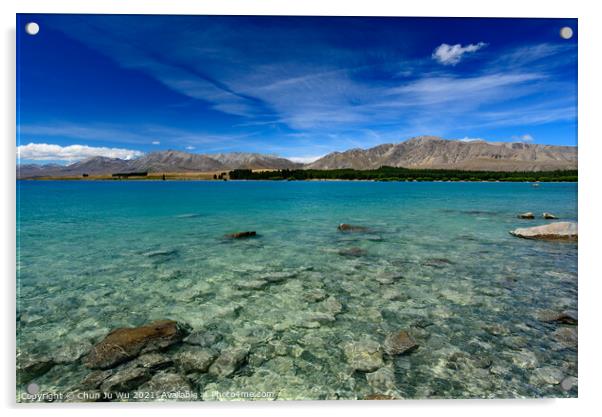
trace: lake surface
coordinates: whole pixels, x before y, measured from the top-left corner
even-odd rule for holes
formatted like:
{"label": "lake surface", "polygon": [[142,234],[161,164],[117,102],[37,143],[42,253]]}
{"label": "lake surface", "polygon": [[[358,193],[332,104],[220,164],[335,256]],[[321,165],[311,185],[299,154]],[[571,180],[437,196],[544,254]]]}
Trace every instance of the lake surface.
{"label": "lake surface", "polygon": [[[219,335],[213,350],[243,345],[249,347],[248,361],[227,379],[200,373],[187,376],[193,389],[208,400],[215,391],[273,391],[277,399],[354,399],[382,393],[396,398],[484,398],[577,396],[576,387],[563,389],[558,379],[577,376],[577,349],[557,334],[566,325],[544,322],[539,318],[544,311],[577,310],[577,244],[523,240],[507,233],[514,228],[546,224],[546,219],[520,220],[515,216],[522,212],[550,212],[565,220],[577,221],[577,184],[543,182],[539,188],[520,183],[285,182],[18,181],[18,226],[17,353],[23,356],[48,355],[59,364],[35,380],[44,391],[75,390],[89,371],[76,359],[113,329],[170,318]],[[388,332],[407,329],[420,346],[409,354],[384,358],[385,366],[392,371],[393,381],[368,382],[365,372],[353,371],[345,354],[346,344],[369,339],[382,344]],[[223,239],[224,234],[248,230],[257,231],[259,237],[243,240]],[[340,222],[369,227],[368,233],[346,233],[336,230]],[[342,311],[329,310],[338,300]],[[178,345],[165,355],[177,354]]]}

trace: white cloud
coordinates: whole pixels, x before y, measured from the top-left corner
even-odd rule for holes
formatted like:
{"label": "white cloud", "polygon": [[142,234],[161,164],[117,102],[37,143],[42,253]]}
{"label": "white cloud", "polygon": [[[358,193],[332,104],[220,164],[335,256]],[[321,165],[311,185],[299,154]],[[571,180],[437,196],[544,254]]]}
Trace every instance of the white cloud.
{"label": "white cloud", "polygon": [[151,141],[152,145],[160,145],[160,141],[152,141],[152,143]]}
{"label": "white cloud", "polygon": [[18,159],[48,161],[77,161],[87,158],[99,156],[124,159],[132,159],[143,155],[141,151],[117,148],[99,147],[92,147],[85,145],[77,145],[64,146],[41,143],[28,143],[30,144],[17,146],[17,155]]}
{"label": "white cloud", "polygon": [[186,149],[189,150],[193,150],[196,148],[193,146],[186,146]]}
{"label": "white cloud", "polygon": [[320,155],[318,156],[305,156],[291,157],[287,157],[290,161],[300,163],[304,163],[304,164],[313,162],[323,157],[325,155]]}
{"label": "white cloud", "polygon": [[485,140],[481,138],[473,138],[465,137],[461,139],[456,139],[462,142],[485,142]]}
{"label": "white cloud", "polygon": [[476,44],[470,44],[463,46],[460,44],[451,45],[444,43],[437,47],[432,54],[432,58],[444,65],[451,65],[453,66],[459,63],[462,59],[464,54],[469,53],[473,53],[486,46],[485,42],[480,42]]}
{"label": "white cloud", "polygon": [[530,142],[534,140],[534,138],[532,135],[528,134],[523,134],[525,135],[512,136],[513,141],[514,140],[517,140],[523,142]]}

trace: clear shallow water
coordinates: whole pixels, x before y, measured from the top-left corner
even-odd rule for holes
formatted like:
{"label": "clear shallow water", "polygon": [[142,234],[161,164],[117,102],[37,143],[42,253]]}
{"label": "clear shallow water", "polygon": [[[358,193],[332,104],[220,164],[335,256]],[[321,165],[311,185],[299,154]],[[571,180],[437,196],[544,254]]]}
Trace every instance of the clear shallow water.
{"label": "clear shallow water", "polygon": [[[55,182],[19,181],[18,186],[18,354],[27,355],[72,356],[70,348],[102,339],[112,329],[168,318],[186,322],[196,330],[211,329],[223,336],[216,349],[242,345],[250,346],[249,362],[230,378],[216,378],[202,373],[189,379],[200,395],[215,391],[274,391],[278,399],[362,398],[385,390],[369,384],[364,373],[350,371],[342,346],[347,342],[370,338],[381,344],[390,331],[406,329],[421,346],[411,354],[384,360],[394,372],[394,387],[387,386],[387,395],[406,398],[442,398],[576,396],[576,390],[566,391],[543,376],[551,370],[564,376],[577,376],[577,350],[560,343],[554,332],[563,326],[538,320],[539,311],[577,309],[577,244],[522,240],[508,235],[513,228],[545,224],[544,220],[517,220],[516,213],[550,211],[564,220],[577,220],[577,184],[543,184],[538,188],[521,183],[224,182]],[[67,391],[76,388],[88,371],[78,362],[64,361],[36,380],[45,390]],[[314,313],[323,310],[327,297],[333,297],[344,306],[334,322],[316,322]],[[255,229],[260,237],[237,241],[223,240],[223,234]],[[372,233],[341,233],[336,228],[342,222],[371,227]],[[253,282],[285,271],[286,279],[253,289]],[[346,251],[353,248],[362,248],[361,256],[345,256]]]}

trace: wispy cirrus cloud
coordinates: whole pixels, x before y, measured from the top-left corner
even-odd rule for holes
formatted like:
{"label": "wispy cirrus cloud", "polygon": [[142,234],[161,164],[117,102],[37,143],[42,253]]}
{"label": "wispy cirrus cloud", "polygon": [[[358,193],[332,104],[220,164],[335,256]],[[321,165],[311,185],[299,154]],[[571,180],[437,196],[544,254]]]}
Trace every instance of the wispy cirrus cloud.
{"label": "wispy cirrus cloud", "polygon": [[[465,44],[441,44],[434,51],[427,45],[419,55],[405,56],[402,49],[383,48],[377,43],[374,48],[361,48],[332,39],[332,34],[318,30],[309,32],[287,25],[268,25],[259,30],[256,24],[243,23],[233,26],[224,19],[201,19],[203,24],[193,24],[184,18],[181,30],[173,30],[174,20],[151,19],[133,29],[124,24],[127,18],[93,16],[74,24],[55,26],[59,31],[69,26],[68,36],[86,40],[87,45],[105,55],[124,68],[141,72],[181,95],[208,104],[215,112],[236,117],[231,126],[259,135],[285,130],[313,136],[315,140],[304,143],[315,151],[297,155],[319,155],[324,149],[317,147],[323,132],[336,133],[343,139],[327,139],[331,149],[345,143],[376,140],[357,133],[366,128],[387,133],[387,137],[435,132],[444,135],[462,128],[467,130],[455,135],[482,135],[468,130],[474,127],[549,123],[568,119],[562,111],[570,106],[570,100],[555,100],[563,95],[570,96],[572,88],[566,80],[557,78],[553,72],[561,59],[576,50],[575,46],[544,43],[498,49],[484,42]],[[203,150],[243,147],[249,144],[248,138],[207,132],[179,132],[158,129],[143,132],[142,136],[153,135],[164,144],[177,143],[183,146],[203,146]],[[460,62],[488,46],[470,71],[463,72]],[[124,138],[143,143],[138,131]],[[145,144],[153,138],[144,137]]]}

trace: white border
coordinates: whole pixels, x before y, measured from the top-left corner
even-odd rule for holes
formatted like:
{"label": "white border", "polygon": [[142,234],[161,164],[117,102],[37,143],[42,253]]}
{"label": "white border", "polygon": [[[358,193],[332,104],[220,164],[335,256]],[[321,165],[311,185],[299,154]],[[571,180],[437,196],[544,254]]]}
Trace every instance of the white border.
{"label": "white border", "polygon": [[[602,150],[601,83],[602,20],[593,2],[547,0],[543,1],[507,0],[496,2],[461,0],[446,1],[424,0],[410,2],[375,0],[366,1],[348,0],[311,0],[295,1],[257,0],[217,0],[213,1],[167,0],[153,3],[149,0],[105,0],[67,1],[20,0],[0,2],[3,35],[1,77],[3,95],[0,114],[4,134],[2,140],[2,174],[1,189],[3,198],[1,222],[2,228],[3,304],[1,309],[3,317],[2,370],[0,393],[3,407],[10,414],[55,416],[74,415],[105,415],[110,410],[122,414],[145,414],[149,416],[164,416],[169,409],[180,415],[213,415],[238,414],[264,416],[281,415],[304,416],[308,413],[322,415],[337,413],[353,416],[407,414],[422,415],[494,416],[511,414],[580,415],[595,409],[602,368],[600,364],[600,302],[602,271],[596,259],[600,247],[602,207],[600,179]],[[529,17],[579,17],[579,219],[580,223],[579,274],[580,345],[579,352],[579,400],[494,400],[472,401],[456,400],[389,402],[280,402],[276,404],[252,403],[157,404],[147,405],[137,404],[84,406],[80,405],[23,406],[14,404],[15,264],[15,17],[16,13],[120,13],[143,14],[222,14],[422,16]]]}

